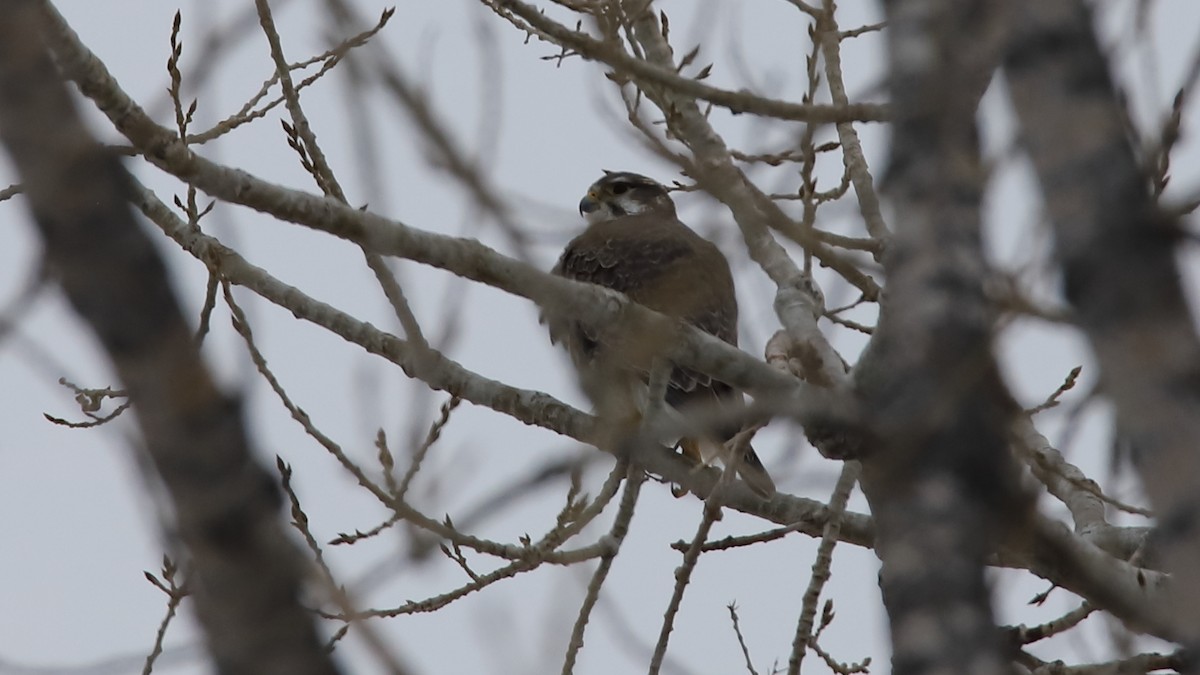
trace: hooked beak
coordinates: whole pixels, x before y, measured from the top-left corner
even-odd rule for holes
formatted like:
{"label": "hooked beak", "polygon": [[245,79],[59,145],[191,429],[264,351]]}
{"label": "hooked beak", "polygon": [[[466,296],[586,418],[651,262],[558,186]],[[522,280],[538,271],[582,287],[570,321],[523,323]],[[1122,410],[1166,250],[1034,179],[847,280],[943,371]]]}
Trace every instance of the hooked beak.
{"label": "hooked beak", "polygon": [[579,203],[579,213],[585,217],[599,209],[601,205],[599,201],[593,193],[589,192]]}

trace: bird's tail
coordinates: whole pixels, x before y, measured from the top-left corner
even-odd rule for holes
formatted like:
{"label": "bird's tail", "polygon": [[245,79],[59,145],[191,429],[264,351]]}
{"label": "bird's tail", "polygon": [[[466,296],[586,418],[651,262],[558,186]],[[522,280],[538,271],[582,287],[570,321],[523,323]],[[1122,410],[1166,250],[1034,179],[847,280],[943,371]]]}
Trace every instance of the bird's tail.
{"label": "bird's tail", "polygon": [[[776,486],[759,457],[750,445],[746,443],[744,452],[738,463],[737,469],[740,476],[754,493],[765,499],[772,499],[776,493]],[[702,464],[708,464],[719,457],[724,463],[729,461],[727,445],[708,439],[682,438],[679,442],[679,447],[685,455]]]}
{"label": "bird's tail", "polygon": [[752,447],[747,445],[738,467],[738,473],[752,491],[765,499],[772,499],[776,493],[776,487],[762,462]]}

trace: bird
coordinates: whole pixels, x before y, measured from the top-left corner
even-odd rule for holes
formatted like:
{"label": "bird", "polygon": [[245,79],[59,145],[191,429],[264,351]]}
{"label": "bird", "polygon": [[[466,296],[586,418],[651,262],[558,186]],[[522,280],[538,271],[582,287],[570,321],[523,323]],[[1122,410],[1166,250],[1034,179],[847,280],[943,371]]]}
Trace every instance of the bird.
{"label": "bird", "polygon": [[[738,310],[730,265],[718,247],[679,221],[669,190],[656,181],[638,173],[605,171],[579,202],[579,211],[588,223],[583,231],[566,245],[551,274],[578,281],[592,283],[623,293],[631,300],[737,346]],[[594,330],[560,315],[544,317],[553,343],[564,345],[581,376],[582,387],[594,400],[617,397],[624,400],[624,412],[636,415],[645,409],[648,379],[655,359],[667,352],[669,336],[651,334],[633,327],[624,331]],[[740,476],[757,496],[772,498],[777,488],[750,443],[728,443],[743,427],[735,421],[698,436],[679,439],[676,445],[685,455],[704,465],[717,458],[728,464],[731,445],[743,448],[737,467]],[[716,411],[735,412],[745,405],[742,394],[729,385],[694,370],[672,364],[664,399],[670,410],[711,415]]]}

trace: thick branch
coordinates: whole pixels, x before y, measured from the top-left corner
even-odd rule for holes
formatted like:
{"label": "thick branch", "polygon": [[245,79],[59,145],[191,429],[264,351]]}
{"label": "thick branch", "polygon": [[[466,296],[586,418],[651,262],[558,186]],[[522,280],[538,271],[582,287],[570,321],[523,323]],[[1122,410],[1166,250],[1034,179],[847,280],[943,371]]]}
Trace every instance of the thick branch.
{"label": "thick branch", "polygon": [[[770,234],[770,227],[797,235],[797,239],[817,258],[861,290],[865,297],[874,301],[879,289],[874,280],[862,272],[848,259],[802,228],[797,228],[775,203],[748,180],[733,164],[729,150],[701,112],[695,100],[704,98],[691,86],[677,86],[667,82],[639,81],[642,89],[663,113],[671,129],[692,151],[696,161],[688,168],[706,191],[730,207],[746,241],[751,256],[779,287],[814,288],[811,279],[802,278],[792,260]],[[635,76],[646,67],[656,72],[672,72],[677,68],[671,48],[654,13],[647,3],[626,3],[637,15],[630,17],[633,34],[645,56],[644,61],[600,42],[599,48],[617,55],[612,62],[621,74]],[[568,30],[548,19],[529,6],[518,2],[508,3],[507,8],[557,39],[571,40],[576,36],[591,40],[582,34]],[[671,76],[692,85],[705,86],[696,81]],[[811,292],[815,305],[820,294]],[[575,47],[572,42],[561,42],[567,46]]]}
{"label": "thick branch", "polygon": [[[243,286],[300,318],[320,326],[367,351],[387,359],[411,375],[420,372],[420,378],[434,389],[445,391],[463,399],[585,443],[596,442],[596,419],[545,393],[515,388],[472,372],[434,349],[418,350],[405,341],[315,299],[269,275],[211,237],[189,227],[149,191],[135,183],[134,203],[172,239],[231,283]],[[797,530],[812,536],[820,536],[831,512],[820,502],[779,493],[774,499],[765,502],[739,483],[725,488],[725,506],[781,524],[798,524]],[[713,490],[719,473],[714,469],[697,470],[693,463],[664,448],[647,449],[637,459],[647,471],[676,483],[702,499]],[[848,512],[841,517],[840,540],[859,546],[870,547],[875,533],[869,516]]]}
{"label": "thick branch", "polygon": [[1106,392],[1116,404],[1118,428],[1135,450],[1135,459],[1160,522],[1163,560],[1175,577],[1177,591],[1171,594],[1177,627],[1187,647],[1200,648],[1200,451],[1200,346],[1182,289],[1175,251],[1179,228],[1158,213],[1124,131],[1119,102],[1086,5],[1076,0],[1038,0],[1019,3],[1018,29],[1006,66],[1011,92],[1023,129],[1022,135],[1041,182],[1065,274],[1065,288],[1102,366]]}
{"label": "thick branch", "polygon": [[1011,671],[994,619],[984,572],[985,560],[1009,527],[1029,521],[1031,503],[1018,497],[1016,471],[1006,441],[1014,406],[1000,378],[989,344],[994,320],[982,287],[986,270],[980,235],[980,207],[983,191],[974,120],[978,99],[994,65],[996,52],[986,33],[997,19],[981,2],[894,0],[887,3],[890,87],[896,119],[888,188],[896,208],[895,231],[884,262],[889,288],[872,348],[882,354],[876,379],[862,389],[877,449],[864,460],[863,486],[879,524],[877,550],[882,560],[881,582],[893,640],[893,673],[902,674],[952,672],[997,674]]}
{"label": "thick branch", "polygon": [[778,400],[795,401],[801,423],[810,415],[829,416],[836,402],[802,382],[783,373],[709,335],[628,301],[622,294],[555,276],[503,255],[474,240],[426,232],[326,198],[268,183],[240,170],[223,167],[195,154],[168,130],[154,123],[118,84],[49,3],[41,2],[52,29],[50,40],[63,70],[153,164],[215,197],[266,213],[280,219],[324,231],[378,252],[424,263],[529,299],[551,312],[565,313],[594,326],[612,326],[628,320],[674,336],[668,356],[673,362],[704,372],[745,391]]}
{"label": "thick branch", "polygon": [[130,187],[119,160],[90,137],[40,40],[42,22],[36,2],[4,0],[0,9],[0,134],[23,180],[25,192],[44,241],[47,260],[68,299],[105,348],[133,403],[145,448],[169,494],[175,522],[163,528],[178,533],[186,549],[197,612],[218,670],[223,673],[329,674],[337,672],[317,637],[313,619],[298,602],[305,564],[284,533],[279,517],[279,499],[269,475],[253,461],[237,403],[221,394],[210,377],[172,290],[165,266],[125,200]]}
{"label": "thick branch", "polygon": [[[694,170],[703,187],[731,209],[751,256],[777,286],[775,309],[791,340],[790,349],[804,352],[807,368],[806,379],[832,389],[840,388],[847,380],[844,363],[819,329],[817,321],[823,310],[823,296],[810,276],[801,271],[783,247],[774,238],[767,224],[788,219],[778,206],[752,184],[736,166],[725,143],[712,127],[693,99],[669,90],[648,93],[667,116],[675,133],[685,142],[695,155]],[[663,67],[674,67],[672,51],[653,13],[646,11],[634,19],[634,34],[645,52],[647,59]],[[810,242],[816,256],[852,280],[858,272],[822,245]],[[864,296],[871,295],[878,290],[873,281],[863,276]]]}
{"label": "thick branch", "polygon": [[[208,162],[178,144],[173,134],[152,123],[49,6],[42,4],[53,28],[51,41],[63,68],[152,162],[224,199],[364,243],[378,250],[408,257],[552,306],[559,305],[589,321],[608,322],[628,316],[635,320],[659,320],[642,308],[626,304],[614,294],[554,277],[509,259],[473,241],[430,234],[311,195],[274,186],[246,174]],[[139,191],[139,205],[174,238],[232,282],[242,284],[303,319],[322,326],[369,351],[389,359],[429,385],[522,420],[589,443],[593,438],[594,419],[542,393],[518,389],[482,377],[433,351],[426,367],[406,343],[281,283],[202,234],[170,220],[171,212],[145,191]],[[1035,550],[1008,549],[992,560],[997,564],[1023,567],[1101,603],[1110,591],[1122,600],[1117,611],[1125,616],[1142,616],[1141,573],[1109,557],[1065,531],[1053,531],[1062,554],[1037,555]],[[693,332],[684,332],[675,359],[762,394],[774,411],[821,410],[820,394],[751,357]],[[818,537],[830,513],[821,503],[781,494],[768,503],[735,486],[725,493],[725,505],[784,525],[800,524],[796,529]],[[686,461],[664,450],[638,458],[647,470],[682,485],[702,498],[709,494],[717,479],[715,470],[697,471]],[[782,288],[779,301],[798,318],[784,323],[814,330],[810,293],[804,288]],[[869,547],[874,539],[873,523],[866,515],[846,513],[841,520],[840,540]],[[834,352],[818,368],[840,367]]]}

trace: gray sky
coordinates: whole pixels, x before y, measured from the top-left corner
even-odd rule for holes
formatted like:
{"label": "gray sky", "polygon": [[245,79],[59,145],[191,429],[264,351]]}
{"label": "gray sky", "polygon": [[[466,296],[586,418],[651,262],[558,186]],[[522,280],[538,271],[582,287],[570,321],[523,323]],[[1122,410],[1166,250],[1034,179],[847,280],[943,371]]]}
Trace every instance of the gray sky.
{"label": "gray sky", "polygon": [[[133,429],[127,420],[88,432],[51,425],[42,414],[78,419],[70,392],[56,383],[61,376],[85,387],[117,386],[99,350],[52,288],[21,313],[16,329],[0,341],[0,599],[0,675],[82,668],[89,673],[139,672],[165,607],[165,597],[143,579],[142,570],[157,572],[164,547],[145,483],[125,444]],[[426,91],[458,143],[477,152],[488,180],[507,198],[531,233],[530,261],[546,269],[582,224],[574,206],[601,169],[637,170],[669,183],[679,175],[639,146],[624,126],[614,90],[594,63],[538,60],[555,50],[525,37],[470,0],[404,3],[379,39]],[[349,71],[340,69],[302,95],[307,113],[351,200],[417,228],[475,237],[513,256],[518,253],[494,223],[480,216],[466,192],[427,162],[427,149],[397,106],[378,92],[361,97],[347,86]],[[433,614],[375,622],[419,672],[556,673],[591,569],[547,567],[493,586]],[[242,292],[258,342],[289,393],[319,427],[370,467],[378,427],[402,450],[428,425],[445,395],[426,395],[389,364]],[[816,542],[797,534],[775,543],[703,556],[672,638],[669,673],[745,672],[725,606],[734,600],[758,672],[786,662]],[[476,372],[517,386],[539,389],[586,408],[564,356],[550,346],[531,303],[404,261],[397,266],[418,318],[434,338],[449,305],[464,308],[446,353]],[[701,513],[694,498],[674,499],[664,485],[648,484],[589,631],[577,673],[644,671],[681,556],[668,545],[693,535]],[[700,62],[716,62],[710,83],[799,101],[808,49],[804,17],[787,3],[669,0],[655,3],[670,15],[677,53],[703,42]],[[428,515],[464,518],[497,492],[553,461],[589,453],[574,443],[466,403],[455,412],[417,484],[418,503]],[[388,516],[323,450],[303,434],[252,371],[222,309],[205,349],[226,386],[243,393],[262,461],[284,456],[319,540],[373,526]],[[372,324],[398,332],[390,310],[353,245],[266,219],[238,207],[219,205],[204,227],[283,280]],[[272,72],[265,41],[244,2],[196,0],[182,4],[185,84],[204,71],[196,130],[236,111]],[[159,0],[61,0],[59,9],[132,95],[165,123],[173,119],[165,97],[168,36],[176,4]],[[1189,0],[1154,2],[1147,51],[1136,47],[1131,2],[1102,2],[1105,33],[1142,122],[1163,116],[1197,48],[1200,5]],[[387,607],[449,591],[467,581],[461,569],[443,558],[409,562],[399,532],[350,549],[328,548],[330,561],[364,606]],[[887,672],[888,645],[871,552],[842,544],[835,551],[834,575],[823,596],[834,600],[837,616],[821,644],[841,661],[874,658],[873,673]],[[988,241],[998,265],[1031,268],[1048,298],[1057,297],[1046,267],[1048,238],[1039,221],[1039,202],[1022,160],[1003,163],[988,196]],[[1026,320],[1004,332],[999,343],[1007,379],[1024,402],[1041,401],[1076,364],[1086,366],[1081,384],[1066,400],[1079,401],[1096,379],[1084,341],[1070,331]],[[772,285],[747,259],[731,219],[709,199],[679,194],[680,217],[720,244],[735,265],[742,312],[742,347],[756,355],[775,328]],[[316,191],[285,142],[278,111],[204,149],[204,155],[287,186]],[[776,422],[755,443],[782,491],[827,500],[839,467],[818,457],[795,428]],[[0,312],[10,308],[37,268],[37,247],[20,198],[0,204],[7,244],[0,248]],[[546,531],[562,504],[566,485],[540,489],[472,524],[472,532],[505,542]],[[1109,476],[1107,409],[1094,405],[1066,453],[1117,497],[1139,498],[1129,475]],[[1037,623],[1075,606],[1077,600],[1061,590],[1039,609],[1024,604],[1046,584],[1026,574],[998,572],[996,594],[1001,621]],[[279,4],[276,18],[290,60],[301,60],[330,46],[321,3],[298,0]],[[883,38],[873,33],[844,45],[844,69],[851,100],[881,99]],[[712,120],[731,145],[751,151],[769,148],[797,130],[717,110]],[[163,241],[181,295],[195,316],[203,300],[204,268]],[[1035,653],[1069,660],[1110,654],[1103,623],[1092,619],[1087,639],[1056,640]],[[1186,121],[1168,195],[1193,194],[1200,182],[1197,147]],[[983,106],[988,148],[1000,153],[1010,145],[1014,130],[995,86]],[[827,208],[821,225],[849,235],[862,232],[855,205],[849,199]],[[377,665],[352,633],[337,653],[352,672],[377,673]],[[879,126],[859,126],[875,176],[885,167],[886,135]],[[879,20],[877,3],[844,2],[838,19],[844,29]],[[770,525],[729,511],[712,537],[766,530]],[[186,610],[167,635],[168,650],[186,650],[198,636]],[[141,162],[128,164],[167,200],[183,188]],[[863,336],[823,323],[835,345],[853,362]],[[818,272],[830,305],[853,299],[844,284]],[[832,187],[841,176],[840,156],[831,156],[820,165],[819,183]],[[1052,442],[1063,438],[1063,415],[1051,412],[1038,422]],[[205,672],[185,651],[161,673]],[[215,31],[236,37],[232,46],[205,55],[204,42]],[[594,492],[610,464],[601,458],[585,477]],[[371,160],[362,154],[360,113],[369,121]],[[0,157],[0,189],[15,180],[5,158]],[[388,4],[357,1],[372,19]],[[763,173],[763,186],[778,187],[788,176]],[[96,128],[109,141],[117,138],[98,114]],[[805,672],[827,672],[811,654]],[[606,517],[583,538],[588,542],[608,525]],[[1186,257],[1195,290],[1195,250]],[[850,508],[866,510],[857,494]]]}

